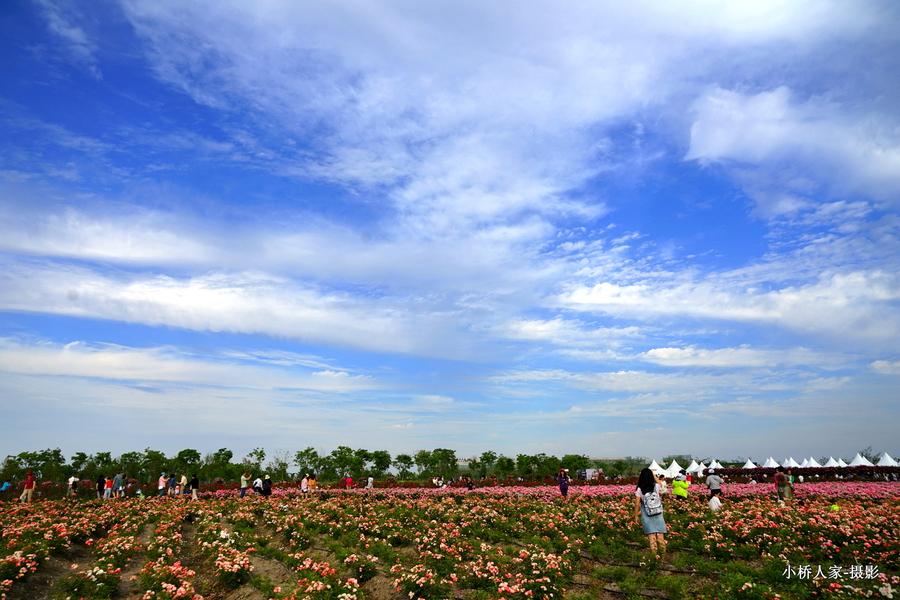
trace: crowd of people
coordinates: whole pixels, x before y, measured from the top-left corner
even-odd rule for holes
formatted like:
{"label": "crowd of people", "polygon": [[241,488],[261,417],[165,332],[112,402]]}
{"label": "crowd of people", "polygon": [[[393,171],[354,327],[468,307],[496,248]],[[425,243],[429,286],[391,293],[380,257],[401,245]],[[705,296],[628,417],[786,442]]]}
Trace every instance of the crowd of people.
{"label": "crowd of people", "polygon": [[[639,475],[634,494],[635,498],[634,504],[637,520],[648,540],[651,552],[658,560],[665,553],[666,547],[665,535],[667,530],[663,513],[662,497],[668,493],[668,484],[665,475],[653,472],[650,468],[644,468]],[[777,467],[774,480],[778,502],[783,505],[793,504],[794,478],[791,468]],[[721,510],[723,505],[723,478],[713,469],[709,469],[703,483],[708,491],[708,506],[710,511],[717,512]],[[680,472],[672,480],[672,497],[677,501],[684,501],[688,499],[693,475]],[[561,469],[558,477],[561,495],[566,498],[568,491],[569,479],[567,470]]]}

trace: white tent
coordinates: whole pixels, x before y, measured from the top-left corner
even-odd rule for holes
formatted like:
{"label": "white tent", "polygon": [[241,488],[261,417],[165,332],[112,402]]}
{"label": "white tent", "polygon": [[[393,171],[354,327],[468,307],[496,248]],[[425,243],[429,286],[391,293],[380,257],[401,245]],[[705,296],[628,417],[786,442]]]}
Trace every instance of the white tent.
{"label": "white tent", "polygon": [[820,468],[823,466],[817,462],[814,457],[810,457],[808,460],[807,464],[807,468]]}
{"label": "white tent", "polygon": [[748,458],[744,465],[743,464],[742,469],[755,469],[758,467]]}
{"label": "white tent", "polygon": [[838,461],[838,467],[844,468],[848,466],[846,462],[841,458],[838,458],[837,463]]}
{"label": "white tent", "polygon": [[897,461],[890,456],[886,451],[881,456],[876,464],[880,467],[895,467],[900,466]]}
{"label": "white tent", "polygon": [[716,460],[714,460],[710,463],[709,468],[712,469],[720,469],[725,468]]}
{"label": "white tent", "polygon": [[701,462],[698,463],[696,468],[694,472],[698,474],[702,474],[705,469],[706,471],[707,467],[707,466],[703,464],[702,460]]}
{"label": "white tent", "polygon": [[874,466],[869,460],[864,457],[858,452],[854,458],[848,466],[852,467],[865,466],[869,467]]}
{"label": "white tent", "polygon": [[802,462],[800,464],[800,468],[806,468],[809,466],[808,463],[808,459],[804,458]]}
{"label": "white tent", "polygon": [[825,464],[824,467],[829,468],[833,468],[838,467],[840,466],[838,462],[832,457],[830,456],[828,460]]}
{"label": "white tent", "polygon": [[683,470],[683,468],[678,464],[676,460],[673,459],[667,470],[670,472],[676,472]]}
{"label": "white tent", "polygon": [[651,463],[648,468],[653,472],[656,473],[661,473],[665,471],[657,462],[655,458]]}
{"label": "white tent", "polygon": [[763,468],[776,468],[780,465],[776,462],[774,458],[770,456],[763,465]]}
{"label": "white tent", "polygon": [[688,473],[692,473],[696,471],[698,467],[696,460],[692,460],[689,466],[687,467],[686,472]]}
{"label": "white tent", "polygon": [[792,458],[794,457],[789,457],[791,458],[786,458],[784,462],[781,463],[781,466],[785,468],[797,468],[801,466]]}

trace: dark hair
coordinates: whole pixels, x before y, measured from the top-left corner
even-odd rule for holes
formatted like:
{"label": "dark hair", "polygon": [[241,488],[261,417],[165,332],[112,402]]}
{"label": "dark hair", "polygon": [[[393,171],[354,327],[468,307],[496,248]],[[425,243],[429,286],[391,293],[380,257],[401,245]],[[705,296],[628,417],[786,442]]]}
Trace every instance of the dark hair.
{"label": "dark hair", "polygon": [[648,467],[641,470],[638,479],[637,486],[643,494],[652,493],[655,489],[656,481],[652,472]]}
{"label": "dark hair", "polygon": [[776,468],[777,473],[778,472],[785,472],[785,468],[782,466],[780,466]]}

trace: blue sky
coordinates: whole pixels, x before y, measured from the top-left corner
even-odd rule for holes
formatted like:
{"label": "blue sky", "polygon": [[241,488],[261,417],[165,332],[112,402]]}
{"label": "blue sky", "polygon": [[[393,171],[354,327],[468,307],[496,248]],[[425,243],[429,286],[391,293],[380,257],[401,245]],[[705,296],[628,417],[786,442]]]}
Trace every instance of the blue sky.
{"label": "blue sky", "polygon": [[866,446],[895,453],[900,375],[900,219],[900,11],[890,2],[616,3],[398,3],[76,2],[12,0],[0,9],[0,397],[5,407],[3,452],[59,445],[65,451],[231,447],[239,454],[261,444],[271,451],[343,445],[401,451],[450,446],[464,455],[490,448],[504,452],[582,452],[597,456],[692,454],[713,458],[848,455]]}

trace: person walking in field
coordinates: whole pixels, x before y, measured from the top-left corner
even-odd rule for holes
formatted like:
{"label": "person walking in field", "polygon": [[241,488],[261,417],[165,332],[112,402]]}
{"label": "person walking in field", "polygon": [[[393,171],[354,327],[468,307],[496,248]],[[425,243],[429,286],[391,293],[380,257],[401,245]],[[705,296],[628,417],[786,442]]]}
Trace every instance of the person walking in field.
{"label": "person walking in field", "polygon": [[249,484],[251,475],[247,472],[242,472],[240,479],[240,492],[239,497],[243,498],[246,494]]}
{"label": "person walking in field", "polygon": [[663,508],[660,488],[650,468],[645,468],[640,472],[635,492],[634,505],[638,521],[642,527],[643,533],[647,536],[651,552],[658,559],[665,553],[666,545],[665,536],[667,530],[663,515]]}
{"label": "person walking in field", "polygon": [[104,490],[103,499],[112,499],[113,483],[113,478],[106,477],[104,485]]}
{"label": "person walking in field", "polygon": [[168,495],[171,496],[175,496],[177,493],[177,479],[175,473],[170,473],[169,477],[167,481]]}
{"label": "person walking in field", "polygon": [[33,495],[36,485],[36,479],[33,471],[29,469],[26,473],[23,485],[23,491],[19,499],[22,502],[28,503],[32,502]]}
{"label": "person walking in field", "polygon": [[272,494],[272,481],[267,473],[264,477],[262,484],[262,495],[267,497]]}
{"label": "person walking in field", "polygon": [[122,487],[123,483],[123,474],[115,474],[112,484],[112,496],[116,498],[120,497],[120,491]]}
{"label": "person walking in field", "polygon": [[560,493],[563,498],[567,498],[570,481],[570,477],[567,469],[560,468],[557,477],[557,482],[559,487]]}
{"label": "person walking in field", "polygon": [[705,483],[709,490],[710,497],[722,494],[721,486],[723,482],[722,478],[718,475],[714,469],[711,469],[707,472],[709,473]]}
{"label": "person walking in field", "polygon": [[177,488],[177,495],[188,495],[188,487],[189,481],[186,474],[184,472],[180,479],[179,484]]}
{"label": "person walking in field", "polygon": [[303,494],[308,493],[309,489],[309,474],[305,474],[300,483],[300,489]]}
{"label": "person walking in field", "polygon": [[103,497],[105,487],[105,483],[106,479],[103,475],[99,475],[96,481],[96,488],[97,498],[100,499]]}
{"label": "person walking in field", "polygon": [[72,497],[77,496],[78,481],[80,481],[75,473],[67,480],[67,497]]}
{"label": "person walking in field", "polygon": [[196,474],[193,474],[189,484],[191,492],[191,500],[199,500],[198,494],[199,488],[199,480]]}
{"label": "person walking in field", "polygon": [[784,467],[778,466],[774,478],[778,500],[787,504],[791,504],[793,496],[793,487],[788,476],[785,471]]}
{"label": "person walking in field", "polygon": [[167,484],[167,479],[164,473],[161,473],[158,479],[158,496],[164,496],[166,492]]}
{"label": "person walking in field", "polygon": [[689,494],[689,484],[686,478],[683,474],[679,473],[672,482],[672,494],[675,499],[687,499]]}

